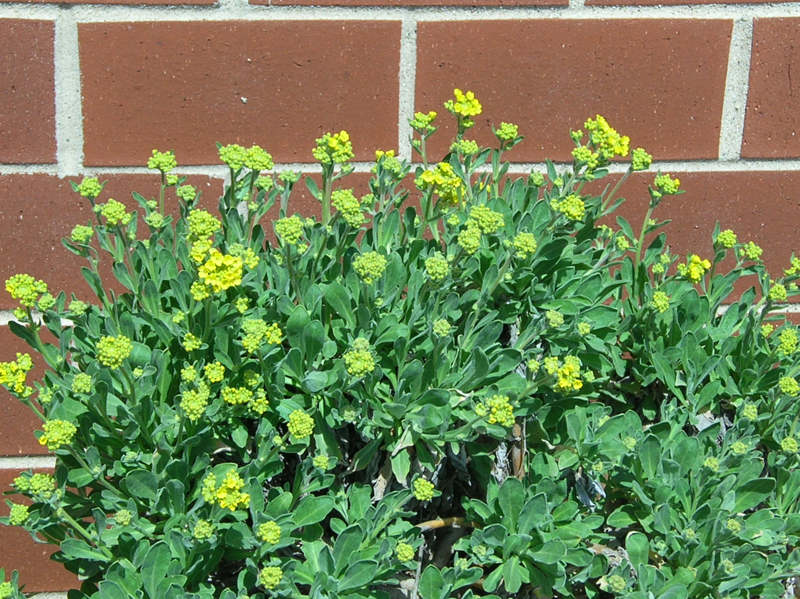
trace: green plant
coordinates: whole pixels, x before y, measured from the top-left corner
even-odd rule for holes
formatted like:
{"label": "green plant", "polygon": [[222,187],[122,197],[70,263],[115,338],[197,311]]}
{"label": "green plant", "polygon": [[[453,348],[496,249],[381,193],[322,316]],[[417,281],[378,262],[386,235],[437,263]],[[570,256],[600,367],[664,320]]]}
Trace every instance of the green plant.
{"label": "green plant", "polygon": [[[652,158],[598,117],[587,121],[588,139],[574,131],[573,165],[512,177],[503,156],[521,141],[515,125],[501,123],[496,148],[482,148],[464,137],[482,108],[474,95],[457,90],[445,107],[457,118],[457,137],[444,161],[429,166],[426,142],[435,132],[435,113],[414,115],[412,146],[423,162],[414,173],[418,204],[402,186],[412,167],[389,152],[378,152],[367,196],[336,186],[351,170],[352,144],[345,131],[320,138],[313,154],[322,164],[321,186],[306,177],[307,188],[321,203],[322,220],[289,213],[296,174],[262,175],[275,164],[261,147],[219,146],[231,181],[219,201],[219,218],[199,208],[196,190],[174,174],[175,156],[155,151],[148,165],[161,173],[161,193],[151,200],[134,193],[137,212],[112,199],[97,204],[104,188],[95,178],[73,185],[94,207],[97,223],[77,226],[64,246],[89,263],[82,271],[99,303],[50,295],[46,283],[18,274],[5,284],[21,305],[10,328],[41,355],[49,368],[43,380],[29,386],[30,355],[0,365],[0,380],[44,422],[38,437],[58,458],[54,476],[24,471],[10,493],[28,497],[30,507],[14,502],[5,523],[24,526],[36,539],[59,545],[55,558],[84,581],[69,599],[293,597],[508,597],[527,592],[538,597],[780,597],[800,566],[800,475],[797,470],[798,333],[775,309],[797,292],[800,259],[773,282],[759,259],[760,248],[718,228],[709,247],[683,261],[668,252],[662,222],[651,218],[664,199],[680,193],[678,180],[659,173],[650,189],[649,210],[638,232],[621,216],[609,227],[621,184],[634,171],[648,169]],[[611,160],[631,154],[630,168],[611,185],[600,187]],[[100,251],[109,256],[119,294],[100,276]],[[260,223],[275,205],[274,238]],[[732,290],[742,278],[753,285],[738,297]],[[16,577],[6,588],[19,597]],[[44,341],[45,328],[58,343]]]}

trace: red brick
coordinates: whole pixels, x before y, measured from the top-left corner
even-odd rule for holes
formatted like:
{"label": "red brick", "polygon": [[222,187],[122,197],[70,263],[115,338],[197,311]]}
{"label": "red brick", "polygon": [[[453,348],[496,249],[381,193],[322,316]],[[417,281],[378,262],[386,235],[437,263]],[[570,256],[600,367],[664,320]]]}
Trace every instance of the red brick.
{"label": "red brick", "polygon": [[375,150],[397,147],[397,124],[400,23],[396,21],[95,23],[79,25],[81,63],[83,67],[85,162],[90,165],[144,165],[153,147],[175,150],[180,164],[218,164],[215,142],[262,145],[280,162],[314,162],[311,152],[315,139],[328,131],[348,130],[358,159],[372,159]]}
{"label": "red brick", "polygon": [[526,139],[508,157],[517,161],[565,160],[574,146],[568,135],[570,129],[582,129],[586,118],[601,114],[622,133],[631,136],[633,146],[643,146],[658,159],[717,158],[721,117],[732,22],[728,20],[694,20],[662,19],[616,20],[573,20],[421,22],[418,29],[418,57],[416,87],[416,110],[440,112],[439,123],[444,125],[433,138],[433,158],[443,155],[454,132],[454,120],[441,106],[452,95],[454,87],[474,91],[483,104],[483,112],[467,135],[485,144],[496,144],[489,126],[504,121],[517,123]]}
{"label": "red brick", "polygon": [[20,2],[32,4],[65,4],[69,5],[82,4],[131,5],[149,5],[158,6],[181,5],[214,5],[218,3],[218,0],[0,0],[0,3],[16,2]]}
{"label": "red brick", "polygon": [[792,69],[797,73],[800,69],[800,18],[756,19],[754,23],[752,56],[742,152],[742,156],[748,158],[800,158],[800,115],[796,109],[795,92],[800,99],[800,89],[797,76],[792,77]]}
{"label": "red brick", "polygon": [[[80,268],[87,265],[86,261],[74,255],[63,247],[61,239],[68,236],[76,224],[87,224],[93,217],[88,201],[72,191],[69,180],[45,175],[9,175],[0,177],[0,245],[3,249],[3,259],[0,263],[0,283],[17,273],[27,273],[48,283],[54,294],[60,291],[73,292],[83,300],[91,300],[94,296],[81,275]],[[103,202],[112,196],[132,209],[139,205],[131,198],[131,191],[137,191],[148,197],[158,194],[158,177],[153,175],[115,175],[107,177],[108,183],[99,201]],[[186,180],[206,193],[203,203],[216,209],[221,182],[197,175]],[[18,305],[4,289],[0,292],[0,309],[14,308]],[[168,196],[175,203],[173,190],[168,190]]]}
{"label": "red brick", "polygon": [[[66,571],[61,564],[49,560],[49,556],[58,548],[52,545],[36,543],[24,529],[19,527],[0,525],[0,563],[5,568],[7,577],[15,568],[20,574],[20,584],[25,586],[25,592],[57,592],[79,587],[80,583],[75,575]],[[0,470],[0,492],[5,492],[19,474],[19,470]],[[8,508],[3,500],[0,504],[0,516],[8,516]],[[11,499],[16,503],[30,503],[19,496],[12,496]]]}
{"label": "red brick", "polygon": [[466,7],[491,6],[568,6],[568,0],[250,0],[251,4],[292,5],[343,6],[391,6],[395,7],[418,6],[443,6]]}
{"label": "red brick", "polygon": [[56,150],[55,131],[54,59],[54,23],[49,21],[2,19],[0,23],[0,163],[22,164],[31,163],[54,163]]}

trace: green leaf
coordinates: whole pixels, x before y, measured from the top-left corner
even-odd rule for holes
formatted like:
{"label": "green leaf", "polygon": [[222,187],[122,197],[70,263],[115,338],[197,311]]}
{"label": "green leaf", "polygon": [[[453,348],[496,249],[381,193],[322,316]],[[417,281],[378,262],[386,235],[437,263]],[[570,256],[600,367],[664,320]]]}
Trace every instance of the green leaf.
{"label": "green leaf", "polygon": [[297,528],[317,523],[324,519],[333,508],[334,504],[333,499],[327,496],[321,497],[317,497],[309,495],[303,498],[295,509],[294,514],[294,524]]}
{"label": "green leaf", "polygon": [[419,591],[421,599],[439,599],[449,596],[449,584],[445,593],[445,583],[441,573],[434,565],[429,565],[425,570],[422,575],[419,582]]}
{"label": "green leaf", "polygon": [[525,500],[525,493],[521,481],[515,477],[508,477],[498,491],[498,503],[506,519],[507,527],[511,531],[516,530],[518,518]]}
{"label": "green leaf", "polygon": [[325,285],[321,285],[326,303],[344,320],[349,328],[355,328],[355,318],[353,313],[351,296],[345,287],[337,281]]}
{"label": "green leaf", "polygon": [[335,567],[337,572],[342,572],[343,566],[352,556],[358,552],[360,546],[364,539],[364,532],[359,524],[353,524],[347,528],[336,538],[333,548],[333,555]]}
{"label": "green leaf", "polygon": [[152,473],[144,470],[133,470],[125,478],[123,483],[128,492],[135,497],[142,499],[156,500],[158,485],[156,478]]}
{"label": "green leaf", "polygon": [[536,550],[529,553],[529,554],[534,561],[544,564],[556,564],[566,556],[566,546],[562,541],[556,540],[551,540],[546,542]]}
{"label": "green leaf", "polygon": [[109,558],[99,551],[90,546],[83,541],[75,539],[66,539],[60,543],[60,548],[66,557],[73,560],[78,559],[92,561],[97,561],[105,563],[110,561]]}
{"label": "green leaf", "polygon": [[354,563],[347,568],[338,587],[339,592],[369,586],[373,579],[378,569],[378,563],[373,560],[361,560]]}
{"label": "green leaf", "polygon": [[303,381],[304,388],[310,393],[317,393],[327,387],[328,383],[328,377],[325,372],[313,371],[307,374]]}
{"label": "green leaf", "polygon": [[633,516],[634,512],[633,506],[627,505],[623,505],[616,509],[613,513],[608,516],[607,521],[608,526],[616,528],[625,528],[636,522],[636,520]]}
{"label": "green leaf", "polygon": [[162,541],[157,543],[150,548],[144,560],[142,568],[142,573],[143,585],[149,597],[154,598],[159,596],[157,592],[159,583],[165,579],[169,569],[171,558],[171,553],[167,544]]}
{"label": "green leaf", "polygon": [[649,542],[647,538],[643,533],[637,532],[632,532],[627,537],[625,546],[631,564],[636,571],[641,573],[643,566],[648,563],[649,547]]}
{"label": "green leaf", "polygon": [[522,567],[517,556],[514,555],[508,558],[503,565],[503,572],[504,586],[506,590],[511,593],[517,593],[520,589],[523,583],[520,573]]}
{"label": "green leaf", "polygon": [[526,502],[520,513],[517,529],[520,534],[529,534],[532,529],[543,523],[547,513],[547,503],[545,493],[539,493]]}
{"label": "green leaf", "polygon": [[747,482],[736,490],[736,496],[735,505],[733,512],[739,513],[756,507],[770,496],[775,488],[775,480],[771,478],[759,478]]}
{"label": "green leaf", "polygon": [[659,439],[650,433],[642,443],[639,453],[639,459],[646,479],[651,479],[655,476],[661,455],[661,447]]}
{"label": "green leaf", "polygon": [[99,595],[98,599],[128,599],[129,595],[117,583],[106,580],[99,583]]}

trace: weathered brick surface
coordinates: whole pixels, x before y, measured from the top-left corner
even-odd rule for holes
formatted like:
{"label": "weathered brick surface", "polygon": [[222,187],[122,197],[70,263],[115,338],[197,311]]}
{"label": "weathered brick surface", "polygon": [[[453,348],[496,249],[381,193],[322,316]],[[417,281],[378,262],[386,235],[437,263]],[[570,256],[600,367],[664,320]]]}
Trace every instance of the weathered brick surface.
{"label": "weathered brick surface", "polygon": [[93,23],[79,26],[83,79],[86,164],[91,165],[142,165],[153,148],[174,149],[181,164],[218,164],[215,142],[262,145],[280,162],[313,162],[314,140],[327,131],[348,130],[358,159],[372,158],[374,150],[397,147],[398,76],[400,23],[387,21],[229,22]]}
{"label": "weathered brick surface", "polygon": [[56,150],[55,133],[54,54],[54,25],[51,21],[0,19],[0,163],[22,164],[31,163],[54,163]]}
{"label": "weathered brick surface", "polygon": [[[25,585],[25,592],[64,591],[73,588],[79,588],[80,584],[76,576],[66,571],[61,564],[50,561],[49,556],[57,549],[51,545],[36,543],[26,531],[20,527],[4,526],[0,525],[0,561],[7,574],[16,569],[20,572],[20,582]],[[19,474],[19,470],[0,470],[0,491],[4,493]],[[3,500],[0,504],[0,516],[8,516],[8,508]],[[19,496],[15,496],[11,499],[16,503],[28,503]]]}
{"label": "weathered brick surface", "polygon": [[249,0],[253,4],[293,5],[340,6],[382,6],[393,7],[416,6],[441,6],[464,7],[497,6],[513,7],[518,6],[568,6],[568,0]]}
{"label": "weathered brick surface", "polygon": [[800,114],[797,110],[797,99],[800,95],[800,84],[797,76],[792,74],[793,69],[796,74],[800,69],[800,18],[756,19],[754,23],[751,68],[742,152],[742,156],[748,158],[800,158]]}
{"label": "weathered brick surface", "polygon": [[434,136],[432,159],[442,155],[453,134],[453,118],[442,109],[442,102],[451,96],[455,87],[474,91],[485,109],[468,135],[488,145],[493,139],[489,125],[504,121],[517,123],[526,140],[508,156],[518,162],[568,158],[572,144],[567,131],[582,128],[587,117],[603,114],[610,123],[659,159],[716,158],[732,22],[728,20],[674,19],[611,20],[423,22],[419,24],[416,93],[416,110],[439,112],[442,129]]}

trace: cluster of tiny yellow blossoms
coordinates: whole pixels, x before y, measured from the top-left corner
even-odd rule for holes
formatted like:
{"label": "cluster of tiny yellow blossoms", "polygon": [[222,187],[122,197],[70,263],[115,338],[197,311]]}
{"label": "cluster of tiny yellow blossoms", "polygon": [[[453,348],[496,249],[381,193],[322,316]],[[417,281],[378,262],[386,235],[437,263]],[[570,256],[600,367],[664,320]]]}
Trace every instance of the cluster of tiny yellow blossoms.
{"label": "cluster of tiny yellow blossoms", "polygon": [[133,515],[129,510],[125,509],[120,509],[115,515],[114,519],[116,524],[122,526],[127,526],[131,523]]}
{"label": "cluster of tiny yellow blossoms", "polygon": [[517,138],[518,134],[518,126],[514,124],[503,122],[502,121],[500,127],[494,132],[496,137],[501,141],[512,141]]}
{"label": "cluster of tiny yellow blossoms", "polygon": [[413,119],[409,120],[409,125],[414,129],[418,131],[432,132],[434,128],[432,124],[438,114],[434,110],[426,114],[421,112],[415,112]]}
{"label": "cluster of tiny yellow blossoms", "polygon": [[455,172],[450,164],[446,163],[439,163],[434,170],[427,170],[421,173],[419,177],[415,180],[415,185],[421,190],[433,189],[447,205],[453,206],[457,206],[460,202],[464,187],[463,181]]}
{"label": "cluster of tiny yellow blossoms", "polygon": [[369,343],[366,339],[359,337],[352,342],[351,349],[344,354],[345,367],[348,373],[359,378],[373,371],[375,367],[374,359],[371,352]]}
{"label": "cluster of tiny yellow blossoms", "polygon": [[194,422],[204,415],[210,395],[210,389],[208,385],[202,381],[198,383],[196,390],[187,390],[182,393],[182,399],[180,405],[181,409],[185,412],[187,418]]}
{"label": "cluster of tiny yellow blossoms", "polygon": [[602,164],[608,162],[615,156],[619,156],[623,157],[628,155],[630,139],[626,136],[620,136],[616,130],[609,125],[605,118],[597,114],[596,120],[588,119],[584,125],[589,132],[590,140],[599,155]]}
{"label": "cluster of tiny yellow blossoms", "polygon": [[438,252],[425,260],[425,264],[426,272],[433,281],[439,282],[445,279],[449,272],[449,264],[445,258]]}
{"label": "cluster of tiny yellow blossoms", "polygon": [[460,127],[468,128],[475,125],[471,118],[482,113],[482,107],[479,101],[475,97],[474,93],[469,91],[465,94],[459,89],[454,89],[455,100],[449,100],[444,103],[444,107],[455,116],[458,118]]}
{"label": "cluster of tiny yellow blossoms", "polygon": [[[616,248],[620,251],[624,252],[630,249],[630,244],[628,240],[624,235],[620,234],[621,235],[616,236],[615,241]],[[662,271],[663,273],[663,266]]]}
{"label": "cluster of tiny yellow blossoms", "polygon": [[585,205],[578,195],[574,194],[571,194],[560,200],[554,197],[551,201],[551,206],[553,210],[564,215],[568,220],[575,221],[581,221],[585,214]]}
{"label": "cluster of tiny yellow blossoms", "polygon": [[63,420],[50,420],[43,424],[44,433],[38,440],[41,445],[46,445],[50,451],[56,450],[65,445],[69,445],[78,429],[71,423]]}
{"label": "cluster of tiny yellow blossoms", "polygon": [[112,369],[119,369],[125,359],[129,357],[133,348],[132,341],[122,334],[116,337],[104,336],[97,342],[96,347],[98,351],[97,358],[100,363]]}
{"label": "cluster of tiny yellow blossoms", "polygon": [[537,248],[537,242],[533,234],[528,232],[522,232],[515,237],[512,244],[518,256],[522,259],[526,259],[529,255],[533,255]]}
{"label": "cluster of tiny yellow blossoms", "polygon": [[276,221],[274,225],[276,234],[286,243],[290,245],[296,245],[303,235],[303,221],[296,215],[280,219]]}
{"label": "cluster of tiny yellow blossoms", "polygon": [[663,175],[658,175],[654,180],[654,184],[657,196],[658,197],[665,195],[674,195],[678,193],[680,184],[680,180],[676,178],[672,179],[667,173]]}
{"label": "cluster of tiny yellow blossoms", "polygon": [[275,521],[269,521],[259,525],[257,532],[257,535],[263,542],[271,544],[277,544],[281,538],[281,528]]}
{"label": "cluster of tiny yellow blossoms", "polygon": [[529,177],[529,182],[536,187],[540,187],[544,185],[545,179],[543,174],[536,172],[532,172]]}
{"label": "cluster of tiny yellow blossoms", "polygon": [[103,185],[100,184],[97,178],[91,178],[85,177],[77,187],[78,192],[81,196],[92,200],[98,197],[102,191]]}
{"label": "cluster of tiny yellow blossoms", "polygon": [[722,247],[729,249],[734,247],[738,240],[736,234],[732,230],[728,229],[720,232],[717,237],[716,242],[718,244]]}
{"label": "cluster of tiny yellow blossoms", "polygon": [[223,400],[227,403],[233,405],[242,405],[250,403],[253,398],[253,392],[249,389],[245,387],[227,387],[227,386],[222,389],[221,394]]}
{"label": "cluster of tiny yellow blossoms", "polygon": [[75,376],[71,385],[71,389],[74,393],[87,394],[91,392],[92,384],[92,379],[91,375],[84,373],[77,373]]}
{"label": "cluster of tiny yellow blossoms", "polygon": [[748,420],[755,421],[758,417],[758,410],[756,404],[746,404],[742,411],[742,416]]}
{"label": "cluster of tiny yellow blossoms", "polygon": [[191,185],[182,185],[176,189],[176,194],[179,198],[188,203],[193,202],[197,194],[196,188]]}
{"label": "cluster of tiny yellow blossoms", "polygon": [[206,520],[201,519],[195,524],[193,532],[193,537],[197,540],[202,542],[209,539],[213,536],[214,532],[214,527],[212,523]]}
{"label": "cluster of tiny yellow blossoms", "polygon": [[125,205],[113,199],[109,199],[107,203],[103,204],[99,204],[94,207],[94,211],[102,215],[106,220],[106,225],[113,227],[119,224],[125,225],[129,224],[132,218],[132,214],[127,212]]}
{"label": "cluster of tiny yellow blossoms", "polygon": [[515,421],[513,409],[507,396],[495,395],[486,400],[482,403],[476,405],[475,410],[476,414],[481,417],[486,416],[488,424],[498,424],[504,427],[512,427]]}
{"label": "cluster of tiny yellow blossoms", "polygon": [[312,151],[313,157],[323,164],[342,164],[348,161],[354,157],[353,149],[349,134],[344,130],[339,133],[332,134],[328,133],[324,134],[323,137],[316,140],[316,146]]}
{"label": "cluster of tiny yellow blossoms", "polygon": [[779,350],[788,356],[796,351],[798,344],[798,336],[796,330],[793,328],[785,328],[779,336]]}
{"label": "cluster of tiny yellow blossoms", "polygon": [[9,362],[0,362],[0,384],[4,385],[16,394],[27,398],[32,392],[32,388],[25,386],[27,373],[33,368],[33,362],[29,354],[16,353],[16,360]]}
{"label": "cluster of tiny yellow blossoms", "polygon": [[736,455],[742,455],[746,453],[748,449],[747,445],[741,441],[737,441],[731,445],[732,454],[733,453]]}
{"label": "cluster of tiny yellow blossoms", "polygon": [[70,235],[71,239],[77,243],[83,244],[87,244],[92,237],[94,232],[91,226],[76,225],[72,230]]}
{"label": "cluster of tiny yellow blossoms", "polygon": [[257,171],[268,170],[274,168],[274,162],[272,156],[258,145],[254,145],[246,151],[246,156],[243,165],[252,170]]}
{"label": "cluster of tiny yellow blossoms", "polygon": [[643,148],[637,148],[632,152],[631,169],[634,171],[640,171],[647,170],[652,163],[652,155],[648,154]]}
{"label": "cluster of tiny yellow blossoms", "polygon": [[759,259],[763,252],[763,249],[753,242],[749,241],[739,250],[740,256],[754,261]]}
{"label": "cluster of tiny yellow blossoms", "polygon": [[312,463],[314,467],[323,470],[327,470],[330,464],[330,460],[328,456],[318,455],[313,458]]}
{"label": "cluster of tiny yellow blossoms", "polygon": [[358,256],[353,262],[353,267],[357,274],[363,279],[366,284],[371,284],[382,276],[387,264],[386,258],[380,254],[374,251]]}
{"label": "cluster of tiny yellow blossoms", "polygon": [[0,583],[0,599],[9,599],[13,595],[14,591],[13,587],[11,583],[7,581]]}
{"label": "cluster of tiny yellow blossoms", "polygon": [[458,245],[469,255],[474,254],[480,246],[481,236],[481,230],[472,220],[468,220],[466,228],[459,233],[457,240]]}
{"label": "cluster of tiny yellow blossoms", "polygon": [[797,440],[790,436],[785,438],[781,442],[781,447],[782,451],[789,453],[797,453],[798,449],[798,444]]}
{"label": "cluster of tiny yellow blossoms", "polygon": [[450,152],[455,152],[462,155],[466,155],[477,154],[480,150],[480,148],[476,141],[470,140],[463,140],[463,139],[453,143],[450,148]]}
{"label": "cluster of tiny yellow blossoms", "polygon": [[478,205],[471,208],[467,224],[468,228],[472,222],[485,234],[491,234],[495,233],[504,226],[505,222],[503,215],[490,209],[483,205]]}
{"label": "cluster of tiny yellow blossoms", "polygon": [[710,269],[711,265],[710,261],[701,258],[697,255],[691,255],[686,264],[678,264],[678,274],[682,277],[687,279],[693,283],[699,283],[702,279],[705,273]]}
{"label": "cluster of tiny yellow blossoms", "polygon": [[244,164],[247,157],[247,150],[243,147],[237,144],[231,144],[219,148],[219,154],[220,160],[234,170],[239,170]]}
{"label": "cluster of tiny yellow blossoms", "polygon": [[289,416],[287,428],[290,434],[297,439],[302,439],[312,435],[314,427],[314,421],[312,417],[302,410],[298,409],[292,412]]}
{"label": "cluster of tiny yellow blossoms", "polygon": [[704,467],[705,467],[714,472],[717,472],[719,469],[719,462],[716,457],[710,456],[704,460]]}
{"label": "cluster of tiny yellow blossoms", "polygon": [[255,413],[259,415],[263,415],[269,407],[269,402],[266,396],[266,393],[264,389],[258,389],[249,403],[248,408]]}
{"label": "cluster of tiny yellow blossoms", "polygon": [[45,473],[38,473],[30,475],[26,473],[21,476],[16,478],[13,483],[16,490],[22,493],[27,493],[34,497],[44,500],[50,499],[56,493],[56,485],[53,476]]}
{"label": "cluster of tiny yellow blossoms", "polygon": [[332,193],[331,200],[332,205],[342,214],[342,218],[351,226],[355,228],[359,227],[366,221],[361,210],[361,202],[356,198],[351,189],[338,189]]}
{"label": "cluster of tiny yellow blossoms", "polygon": [[591,326],[590,324],[585,322],[580,322],[582,323],[578,323],[577,328],[578,333],[582,336],[586,336],[587,335],[591,332]]}
{"label": "cluster of tiny yellow blossoms", "polygon": [[267,566],[260,571],[259,576],[259,582],[265,589],[272,590],[276,588],[280,583],[283,577],[283,572],[279,567],[273,566]]}
{"label": "cluster of tiny yellow blossoms", "polygon": [[572,155],[576,163],[579,164],[584,163],[587,169],[587,174],[591,175],[597,168],[600,164],[600,158],[599,153],[593,152],[589,147],[583,146],[579,146],[572,150]]}
{"label": "cluster of tiny yellow blossoms", "polygon": [[260,261],[260,259],[251,248],[245,248],[242,244],[234,243],[229,248],[229,254],[232,256],[240,257],[245,265],[248,269],[253,269],[257,267]]}
{"label": "cluster of tiny yellow blossoms", "polygon": [[432,329],[435,335],[442,337],[448,336],[452,329],[452,325],[445,319],[439,319],[434,322]]}
{"label": "cluster of tiny yellow blossoms", "polygon": [[796,257],[793,255],[791,259],[791,265],[789,269],[784,269],[785,276],[790,276],[800,274],[800,258]]}
{"label": "cluster of tiny yellow blossoms", "polygon": [[249,506],[250,500],[250,494],[240,492],[244,485],[244,481],[238,473],[233,470],[229,470],[218,487],[216,477],[213,473],[206,476],[203,482],[202,490],[202,494],[205,501],[211,504],[218,504],[221,508],[233,511],[239,508],[245,509]]}
{"label": "cluster of tiny yellow blossoms", "polygon": [[616,594],[620,594],[624,592],[627,586],[627,581],[621,576],[616,574],[609,576],[606,580],[606,586],[611,592]]}
{"label": "cluster of tiny yellow blossoms", "polygon": [[568,393],[574,391],[578,391],[582,388],[583,384],[580,373],[581,361],[575,356],[566,356],[563,365],[558,369],[557,374],[556,390],[562,393]]}
{"label": "cluster of tiny yellow blossoms", "polygon": [[182,344],[185,349],[190,352],[199,349],[203,343],[201,339],[191,333],[187,333],[184,338]]}
{"label": "cluster of tiny yellow blossoms", "polygon": [[401,562],[407,562],[413,560],[415,555],[415,552],[412,546],[404,542],[400,542],[397,546],[395,552],[397,559]]}
{"label": "cluster of tiny yellow blossoms", "polygon": [[782,377],[779,381],[779,387],[783,393],[793,397],[800,394],[800,385],[794,378],[788,377]]}
{"label": "cluster of tiny yellow blossoms", "polygon": [[249,306],[249,302],[248,298],[244,297],[240,297],[234,301],[234,305],[238,312],[244,314],[248,310]]}
{"label": "cluster of tiny yellow blossoms", "polygon": [[378,164],[380,164],[384,170],[395,176],[399,176],[403,169],[403,166],[399,159],[395,157],[395,151],[393,150],[386,151],[376,150],[375,155],[376,165],[370,170],[374,173],[376,173],[378,168]]}
{"label": "cluster of tiny yellow blossoms", "polygon": [[225,368],[219,361],[207,364],[204,368],[205,375],[209,382],[213,383],[220,382],[224,379],[225,372]]}
{"label": "cluster of tiny yellow blossoms", "polygon": [[16,526],[20,526],[27,521],[29,514],[29,509],[27,505],[17,504],[10,504],[9,520],[9,524]]}
{"label": "cluster of tiny yellow blossoms", "polygon": [[147,166],[150,169],[158,170],[165,174],[172,171],[178,165],[173,151],[161,152],[154,149],[152,152],[152,156],[148,159]]}
{"label": "cluster of tiny yellow blossoms", "polygon": [[661,291],[656,291],[653,295],[650,305],[660,313],[666,312],[669,308],[670,303],[669,300],[669,296],[665,293]]}
{"label": "cluster of tiny yellow blossoms", "polygon": [[783,284],[773,284],[770,288],[768,293],[768,297],[771,301],[776,302],[784,302],[787,300],[788,296],[786,288]]}
{"label": "cluster of tiny yellow blossoms", "polygon": [[198,276],[203,280],[206,285],[211,287],[216,294],[232,287],[241,284],[243,273],[243,261],[241,257],[223,254],[216,249],[211,249],[207,260],[198,270]]}
{"label": "cluster of tiny yellow blossoms", "polygon": [[548,310],[545,315],[545,316],[548,321],[548,325],[552,328],[558,328],[564,324],[564,318],[563,314],[556,310]]}
{"label": "cluster of tiny yellow blossoms", "polygon": [[41,294],[47,293],[48,289],[47,284],[41,280],[35,280],[32,276],[25,274],[19,274],[11,276],[7,281],[5,285],[6,289],[15,300],[19,300],[22,305],[28,307],[34,307],[36,301]]}
{"label": "cluster of tiny yellow blossoms", "polygon": [[165,218],[162,214],[157,212],[153,212],[145,217],[145,222],[150,226],[155,229],[159,229],[164,226]]}
{"label": "cluster of tiny yellow blossoms", "polygon": [[190,233],[189,238],[190,242],[208,238],[221,228],[221,222],[207,211],[200,209],[195,209],[190,211],[189,215],[187,219]]}
{"label": "cluster of tiny yellow blossoms", "polygon": [[194,241],[191,245],[190,256],[195,263],[202,264],[205,260],[207,255],[213,244],[211,238],[202,238]]}
{"label": "cluster of tiny yellow blossoms", "polygon": [[242,341],[244,347],[247,352],[252,354],[257,351],[262,342],[265,341],[271,345],[276,345],[282,342],[282,333],[277,323],[273,323],[269,325],[264,321],[257,319],[247,319],[242,322],[242,331],[244,334]]}
{"label": "cluster of tiny yellow blossoms", "polygon": [[413,493],[415,498],[420,501],[430,501],[434,496],[435,485],[424,478],[417,478],[413,483]]}
{"label": "cluster of tiny yellow blossoms", "polygon": [[774,329],[774,326],[771,324],[763,324],[761,327],[761,333],[762,337],[766,338],[770,336]]}
{"label": "cluster of tiny yellow blossoms", "polygon": [[74,300],[70,302],[68,309],[74,315],[79,316],[84,314],[89,307],[88,304],[80,300]]}

